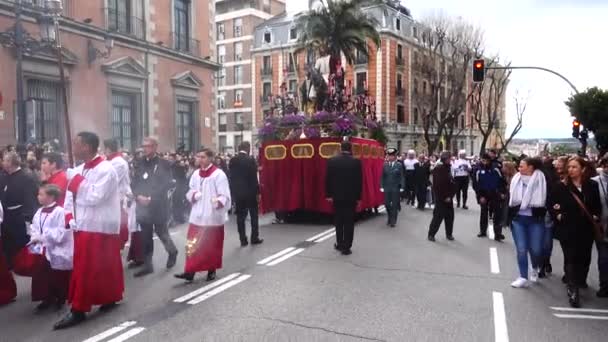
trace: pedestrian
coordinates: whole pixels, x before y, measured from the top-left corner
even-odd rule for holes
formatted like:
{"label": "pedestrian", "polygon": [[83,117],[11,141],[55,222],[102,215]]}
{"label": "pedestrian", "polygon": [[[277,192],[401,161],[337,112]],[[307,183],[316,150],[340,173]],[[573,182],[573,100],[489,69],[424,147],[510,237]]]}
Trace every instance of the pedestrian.
{"label": "pedestrian", "polygon": [[14,257],[20,249],[24,247],[28,243],[29,239],[27,232],[27,224],[31,223],[32,218],[38,207],[36,199],[38,186],[36,181],[31,175],[21,168],[21,157],[15,152],[7,152],[3,158],[3,168],[7,174],[0,179],[0,201],[3,205],[4,217],[1,227],[2,240],[4,254],[10,266]]}
{"label": "pedestrian", "polygon": [[428,240],[434,243],[436,234],[443,220],[445,225],[446,237],[449,241],[454,241],[453,232],[454,214],[453,199],[457,189],[452,173],[450,156],[450,152],[443,152],[440,157],[440,161],[433,170],[432,175],[432,189],[435,200],[435,206],[433,210],[433,217],[429,227]]}
{"label": "pedestrian", "polygon": [[114,169],[118,178],[118,190],[120,201],[120,215],[121,219],[120,224],[120,230],[121,248],[122,250],[129,239],[128,218],[128,212],[131,205],[133,197],[131,189],[129,170],[129,166],[127,162],[123,157],[119,149],[118,141],[115,139],[105,139],[104,144],[105,157],[110,162]]}
{"label": "pedestrian", "polygon": [[403,160],[403,165],[405,173],[405,191],[406,205],[410,205],[414,208],[415,200],[415,170],[416,166],[419,162],[416,158],[416,154],[414,150],[409,150],[407,153],[407,158]]}
{"label": "pedestrian", "polygon": [[496,242],[504,240],[504,236],[502,232],[500,213],[500,202],[506,198],[506,184],[501,172],[502,164],[500,164],[500,169],[493,161],[489,154],[484,153],[481,158],[481,164],[476,173],[473,184],[477,196],[478,202],[481,207],[480,220],[480,233],[476,236],[481,237],[486,237],[490,214],[493,214],[493,224]]}
{"label": "pedestrian", "polygon": [[[542,161],[537,158],[526,158],[520,162],[519,171],[511,180],[509,202],[509,214],[513,217],[511,225],[513,238],[516,247],[519,276],[510,286],[517,288],[529,287],[529,281],[534,283],[538,281],[538,277],[542,263],[542,252],[545,230],[544,222],[546,213],[547,183],[542,170]],[[528,269],[528,255],[530,255],[532,270],[530,275]]]}
{"label": "pedestrian", "polygon": [[[16,289],[16,284],[5,257],[4,253],[2,249],[2,234],[0,230],[0,306],[2,306],[12,302],[16,297],[17,294]],[[0,202],[0,225],[3,220],[3,214],[2,205]]]}
{"label": "pedestrian", "polygon": [[46,257],[39,270],[32,276],[31,289],[32,301],[42,302],[35,308],[39,313],[53,306],[58,310],[63,307],[67,299],[73,262],[74,246],[73,233],[70,227],[71,214],[64,209],[58,202],[61,196],[61,189],[53,184],[47,184],[39,188],[38,201],[41,206],[34,216],[30,230],[30,237],[29,248]]}
{"label": "pedestrian", "polygon": [[136,167],[136,172],[132,181],[132,191],[136,201],[137,221],[141,228],[141,235],[144,258],[144,266],[133,276],[141,277],[154,272],[153,262],[154,244],[153,237],[155,233],[161,241],[168,255],[166,268],[171,269],[176,263],[178,251],[170,236],[168,229],[169,213],[169,198],[168,194],[172,181],[172,177],[169,162],[158,155],[158,143],[156,139],[149,137],[143,140],[144,155]]}
{"label": "pedestrian", "polygon": [[67,176],[64,170],[65,164],[61,154],[54,152],[50,152],[43,155],[41,162],[41,168],[42,182],[46,184],[54,184],[59,188],[61,192],[60,196],[57,200],[57,204],[60,206],[65,207],[65,200],[67,192],[67,184],[68,186]]}
{"label": "pedestrian", "polygon": [[462,202],[462,208],[466,210],[468,209],[467,203],[471,166],[469,162],[466,158],[466,150],[460,150],[457,159],[453,162],[452,166],[452,170],[457,187],[457,192],[456,196],[457,204],[457,208],[460,208]]}
{"label": "pedestrian", "polygon": [[[540,267],[539,278],[544,278],[553,271],[551,262],[551,258],[553,250],[553,242],[555,235],[554,233],[555,229],[555,224],[549,210],[545,216],[545,224],[542,253],[542,260]],[[543,168],[542,170],[545,176],[547,183],[547,207],[548,209],[552,207],[553,193],[560,182],[559,177],[555,169],[553,159],[546,157],[543,160]]]}
{"label": "pedestrian", "polygon": [[581,157],[572,157],[567,165],[568,175],[565,180],[556,190],[554,197],[553,214],[556,221],[556,229],[564,255],[566,272],[565,277],[569,302],[572,307],[580,307],[579,289],[588,287],[586,280],[590,266],[592,249],[594,238],[598,233],[596,229],[601,228],[598,224],[601,220],[602,208],[598,184],[585,176],[587,172],[586,168],[590,167],[589,163]]}
{"label": "pedestrian", "polygon": [[608,227],[608,156],[604,156],[600,161],[599,165],[602,169],[600,171],[598,176],[593,178],[593,179],[599,186],[600,197],[602,206],[602,212],[601,221],[604,228],[604,239],[596,241],[596,245],[598,253],[598,269],[600,281],[600,287],[596,297],[604,298],[608,298],[608,233],[605,228]]}
{"label": "pedestrian", "polygon": [[73,195],[75,226],[74,233],[74,261],[68,297],[68,301],[71,305],[71,311],[62,319],[54,325],[54,329],[63,329],[82,323],[86,318],[86,313],[90,311],[93,305],[101,305],[100,310],[106,311],[112,308],[122,299],[124,288],[124,281],[120,250],[121,245],[119,237],[120,225],[120,199],[118,191],[118,178],[112,165],[97,154],[100,142],[97,134],[81,131],[73,141],[73,152],[76,159],[85,162],[74,169],[67,169],[68,189]]}
{"label": "pedestrian", "polygon": [[178,224],[182,224],[185,222],[186,206],[185,194],[188,190],[188,178],[187,174],[188,170],[188,166],[184,157],[180,154],[173,154],[172,176],[176,183],[176,186],[173,198],[173,213],[172,213],[174,222]]}
{"label": "pedestrian", "polygon": [[214,153],[209,149],[202,149],[196,155],[200,169],[191,176],[189,184],[189,190],[186,197],[192,204],[192,208],[189,220],[190,224],[187,235],[186,250],[186,260],[184,272],[174,276],[192,283],[196,272],[207,271],[207,282],[216,279],[216,270],[222,267],[222,260],[224,237],[224,225],[228,220],[228,211],[231,205],[231,197],[228,179],[225,173],[213,164]]}
{"label": "pedestrian", "polygon": [[420,154],[418,158],[419,162],[416,166],[414,180],[416,189],[415,189],[417,201],[417,209],[423,211],[427,203],[427,190],[430,183],[431,170],[431,166],[429,161],[424,154]]}
{"label": "pedestrian", "polygon": [[260,244],[264,241],[259,236],[258,211],[259,191],[258,172],[257,164],[254,158],[250,156],[251,147],[249,142],[245,141],[239,145],[239,151],[235,157],[231,159],[229,166],[230,184],[232,198],[236,205],[237,224],[240,242],[243,247],[248,245],[248,240],[245,228],[245,221],[248,214],[250,215],[251,223],[251,241],[252,245]]}
{"label": "pedestrian", "polygon": [[385,200],[385,206],[387,211],[388,217],[387,225],[395,228],[399,211],[400,193],[404,192],[405,184],[405,180],[402,166],[396,159],[397,150],[394,148],[389,148],[386,152],[388,160],[385,162],[382,173],[381,182],[381,190],[384,194]]}
{"label": "pedestrian", "polygon": [[336,242],[333,247],[344,255],[350,255],[354,236],[354,224],[357,206],[361,200],[362,192],[362,165],[360,159],[355,159],[352,155],[352,144],[348,141],[341,142],[341,153],[338,155],[328,160],[326,173],[325,188],[326,199],[333,204],[335,225],[336,229]]}

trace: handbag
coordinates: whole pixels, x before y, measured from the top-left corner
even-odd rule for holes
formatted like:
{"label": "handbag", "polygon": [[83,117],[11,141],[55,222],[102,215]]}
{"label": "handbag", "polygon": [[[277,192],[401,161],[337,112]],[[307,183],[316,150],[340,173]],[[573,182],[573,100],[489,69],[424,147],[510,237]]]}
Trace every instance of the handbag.
{"label": "handbag", "polygon": [[583,212],[587,219],[591,221],[595,240],[599,242],[605,241],[604,240],[604,234],[603,227],[599,224],[598,224],[579,197],[575,195],[571,190],[570,193],[577,203]]}

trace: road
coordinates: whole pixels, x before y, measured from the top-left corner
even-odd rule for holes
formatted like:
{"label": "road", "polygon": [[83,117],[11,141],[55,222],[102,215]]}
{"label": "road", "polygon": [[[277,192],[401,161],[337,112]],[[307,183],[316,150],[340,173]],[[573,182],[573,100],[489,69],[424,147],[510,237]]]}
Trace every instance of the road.
{"label": "road", "polygon": [[[126,270],[126,295],[121,305],[109,313],[94,312],[84,324],[66,331],[52,332],[52,326],[65,312],[34,315],[34,306],[29,300],[29,279],[18,278],[19,295],[16,302],[0,309],[0,341],[76,341],[99,342],[141,341],[463,341],[605,341],[608,330],[608,301],[595,298],[598,281],[595,257],[589,280],[590,289],[583,291],[583,310],[570,311],[560,279],[562,264],[561,252],[557,244],[553,260],[555,275],[528,289],[512,289],[509,284],[518,275],[514,250],[509,232],[505,243],[476,238],[479,208],[456,211],[455,241],[448,242],[441,229],[435,244],[425,240],[432,210],[421,212],[411,208],[403,208],[397,228],[385,227],[386,214],[360,221],[357,226],[352,256],[343,256],[333,249],[332,227],[327,225],[271,225],[269,216],[263,219],[261,231],[265,244],[241,248],[233,219],[227,226],[223,267],[214,283],[206,283],[202,274],[191,284],[184,284],[172,276],[183,267],[183,252],[176,268],[170,272],[164,269],[166,254],[157,240],[155,257],[156,273],[143,279],[134,279],[132,270]],[[186,227],[182,226],[171,231],[176,244],[184,247]]]}

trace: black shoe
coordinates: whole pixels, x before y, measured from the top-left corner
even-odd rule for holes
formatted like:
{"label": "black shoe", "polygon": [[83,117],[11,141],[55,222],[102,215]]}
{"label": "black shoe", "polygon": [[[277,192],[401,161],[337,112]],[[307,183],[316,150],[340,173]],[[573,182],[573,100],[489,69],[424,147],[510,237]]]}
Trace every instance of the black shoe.
{"label": "black shoe", "polygon": [[134,277],[141,277],[145,276],[154,272],[154,270],[152,266],[144,266],[144,268],[134,274]]}
{"label": "black shoe", "polygon": [[241,240],[240,245],[241,243],[241,247],[245,247],[249,245],[249,242],[246,240]]}
{"label": "black shoe", "polygon": [[541,267],[539,272],[537,277],[542,279],[547,277],[544,267]]}
{"label": "black shoe", "polygon": [[453,236],[450,235],[450,236],[445,237],[448,239],[446,240],[453,241],[455,240]]}
{"label": "black shoe", "polygon": [[480,233],[476,236],[479,238],[482,238],[487,237],[487,234],[485,233]]}
{"label": "black shoe", "polygon": [[216,279],[216,272],[215,270],[213,271],[208,271],[206,279],[206,281],[212,281]]}
{"label": "black shoe", "polygon": [[44,300],[46,301],[43,301],[35,307],[36,312],[42,312],[48,309],[52,306],[53,303],[50,301]]}
{"label": "black shoe", "polygon": [[194,278],[194,273],[184,273],[186,272],[179,274],[175,274],[174,277],[180,279],[186,280],[188,282],[192,282]]}
{"label": "black shoe", "polygon": [[176,264],[176,263],[178,252],[176,251],[170,254],[169,253],[168,259],[166,264],[166,268],[169,269],[173,268]]}
{"label": "black shoe", "polygon": [[460,203],[457,203],[457,208],[460,208]]}
{"label": "black shoe", "polygon": [[580,308],[580,297],[579,293],[578,288],[568,288],[568,293],[569,303],[571,307],[576,308]]}
{"label": "black shoe", "polygon": [[100,305],[99,311],[103,312],[107,312],[112,310],[119,306],[118,305],[116,302],[112,302],[114,303],[105,304],[101,306]]}
{"label": "black shoe", "polygon": [[589,287],[589,286],[586,282],[581,284],[580,285],[579,283],[578,288],[583,289],[588,289]]}
{"label": "black shoe", "polygon": [[144,265],[144,262],[137,262],[132,260],[128,262],[127,268],[130,269],[134,269],[140,267]]}
{"label": "black shoe", "polygon": [[390,224],[391,229],[392,228],[395,228],[396,226],[396,224]]}
{"label": "black shoe", "polygon": [[596,294],[597,297],[602,298],[608,298],[608,288],[601,288]]}
{"label": "black shoe", "polygon": [[567,284],[568,282],[566,275],[564,275],[561,279],[562,283]]}
{"label": "black shoe", "polygon": [[67,315],[54,325],[53,330],[59,330],[68,328],[79,324],[86,320],[86,316],[83,312],[70,311]]}
{"label": "black shoe", "polygon": [[544,269],[547,274],[551,274],[552,272],[552,265],[549,263],[547,263],[544,267]]}
{"label": "black shoe", "polygon": [[344,255],[351,255],[352,253],[351,249],[345,249],[340,252]]}
{"label": "black shoe", "polygon": [[255,239],[252,239],[251,244],[254,245],[262,244],[264,240],[259,238]]}
{"label": "black shoe", "polygon": [[429,235],[428,238],[427,236],[428,241],[435,242],[436,241],[434,237]]}
{"label": "black shoe", "polygon": [[505,236],[501,234],[500,235],[496,235],[495,237],[495,241],[502,242],[504,239],[505,241]]}
{"label": "black shoe", "polygon": [[344,249],[341,247],[336,243],[334,243],[334,249],[336,249],[337,251],[341,251]]}
{"label": "black shoe", "polygon": [[469,209],[467,205],[463,205],[462,209],[467,210]]}

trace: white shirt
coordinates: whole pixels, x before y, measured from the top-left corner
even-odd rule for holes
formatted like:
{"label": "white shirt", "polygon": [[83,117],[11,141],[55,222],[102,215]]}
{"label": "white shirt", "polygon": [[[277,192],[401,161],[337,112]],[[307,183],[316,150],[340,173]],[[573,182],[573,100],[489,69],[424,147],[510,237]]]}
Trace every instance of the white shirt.
{"label": "white shirt", "polygon": [[55,206],[50,214],[43,212],[43,208],[38,209],[33,218],[29,233],[33,237],[38,237],[42,241],[41,246],[45,248],[45,255],[50,264],[51,268],[57,270],[71,270],[73,267],[73,252],[74,254],[73,230],[66,228],[66,216],[67,212],[61,206]]}
{"label": "white shirt", "polygon": [[408,158],[403,161],[404,166],[406,170],[407,171],[411,171],[415,170],[415,165],[419,163],[417,159],[410,159]]}
{"label": "white shirt", "polygon": [[470,164],[468,160],[459,158],[452,163],[452,168],[453,176],[456,177],[462,177],[469,176],[469,172],[471,168]]}
{"label": "white shirt", "polygon": [[[218,168],[208,177],[204,178],[200,177],[198,169],[193,173],[190,179],[189,190],[185,197],[192,203],[192,209],[190,214],[189,223],[199,226],[220,226],[225,224],[228,220],[228,214],[231,204],[231,198],[229,185],[227,177],[223,171]],[[223,204],[223,208],[218,209],[216,200]],[[195,198],[200,196],[200,200]]]}
{"label": "white shirt", "polygon": [[[75,231],[109,234],[119,234],[120,226],[120,196],[118,190],[118,178],[116,172],[110,162],[103,160],[93,168],[85,170],[83,164],[77,166],[74,170],[78,175],[82,175],[84,179],[78,186],[77,192],[75,196],[75,209],[73,212],[76,223]],[[77,176],[71,180],[68,189],[72,190],[73,182],[77,180]],[[68,196],[72,197],[72,193],[68,192]]]}
{"label": "white shirt", "polygon": [[125,159],[119,156],[109,160],[109,161],[114,168],[118,179],[118,188],[120,199],[124,204],[125,209],[126,207],[126,197],[131,194],[130,180],[129,171],[129,166]]}

